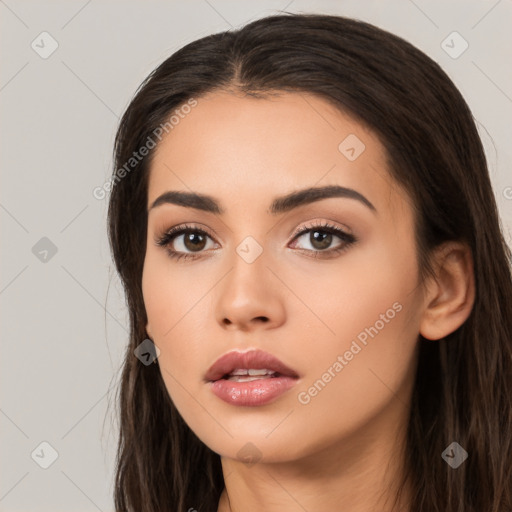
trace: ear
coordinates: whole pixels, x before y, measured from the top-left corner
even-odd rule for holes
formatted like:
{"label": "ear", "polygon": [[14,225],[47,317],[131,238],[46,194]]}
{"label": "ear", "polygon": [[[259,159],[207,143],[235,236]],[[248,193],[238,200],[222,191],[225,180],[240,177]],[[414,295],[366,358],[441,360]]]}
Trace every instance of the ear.
{"label": "ear", "polygon": [[149,339],[153,340],[153,338],[149,325],[149,321],[146,325],[146,332],[149,338]]}
{"label": "ear", "polygon": [[421,318],[420,327],[420,334],[425,338],[432,340],[438,340],[452,333],[464,323],[471,313],[475,297],[475,286],[473,260],[470,248],[466,244],[450,241],[437,248],[433,255],[433,267],[435,271],[435,278],[429,278],[426,284],[425,303],[425,308]]}

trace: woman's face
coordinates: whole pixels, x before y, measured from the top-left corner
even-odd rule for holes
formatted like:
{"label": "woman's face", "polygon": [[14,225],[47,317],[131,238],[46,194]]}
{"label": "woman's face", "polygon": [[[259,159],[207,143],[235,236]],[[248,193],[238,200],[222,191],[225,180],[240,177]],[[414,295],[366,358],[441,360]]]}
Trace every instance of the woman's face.
{"label": "woman's face", "polygon": [[[348,447],[358,438],[374,444],[395,439],[397,426],[405,423],[414,376],[422,301],[415,248],[413,214],[407,195],[389,176],[384,149],[375,134],[314,95],[287,93],[268,99],[244,98],[224,92],[201,97],[187,115],[183,114],[158,145],[151,165],[148,194],[148,234],[142,286],[148,319],[147,332],[160,351],[158,362],[168,393],[187,424],[205,444],[222,456],[249,461],[292,461],[328,449]],[[230,352],[244,353],[255,350],[267,352],[286,365],[293,377],[267,359],[234,358],[216,372],[226,378],[210,382],[208,372],[217,359]],[[167,192],[207,195],[211,200],[169,197],[153,208],[153,203]],[[156,244],[171,228],[186,227],[190,231],[169,237],[166,246]],[[337,187],[329,198],[302,190]],[[248,375],[249,368],[276,371],[270,375]],[[180,259],[170,257],[169,250],[185,256]],[[299,193],[294,199],[281,199]]]}

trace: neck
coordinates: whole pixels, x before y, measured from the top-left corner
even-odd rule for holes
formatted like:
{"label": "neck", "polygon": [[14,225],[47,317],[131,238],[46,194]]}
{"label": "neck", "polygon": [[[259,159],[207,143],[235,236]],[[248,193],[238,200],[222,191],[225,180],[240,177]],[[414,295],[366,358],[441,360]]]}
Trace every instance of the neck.
{"label": "neck", "polygon": [[[333,510],[356,512],[409,512],[409,488],[405,488],[399,499],[394,503],[399,484],[403,475],[406,421],[402,422],[402,427],[397,429],[383,428],[382,422],[374,421],[371,428],[362,429],[343,441],[301,459],[287,462],[247,464],[233,459],[221,457],[225,486],[219,503],[218,512],[266,511],[271,512],[286,510],[306,510],[310,512]],[[407,411],[403,410],[402,413],[405,419]],[[383,432],[388,432],[388,436],[383,436]]]}

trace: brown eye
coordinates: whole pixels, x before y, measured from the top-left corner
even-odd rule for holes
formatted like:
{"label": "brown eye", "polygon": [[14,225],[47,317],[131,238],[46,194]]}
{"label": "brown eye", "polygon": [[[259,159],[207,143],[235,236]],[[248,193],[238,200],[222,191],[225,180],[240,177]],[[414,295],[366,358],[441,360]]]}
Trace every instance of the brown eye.
{"label": "brown eye", "polygon": [[[335,226],[328,224],[318,226],[313,226],[303,230],[295,236],[294,240],[304,239],[310,247],[303,247],[297,246],[295,241],[294,248],[304,249],[309,252],[330,254],[340,252],[353,243],[357,241],[355,236],[345,232]],[[337,238],[339,241],[333,248],[332,245]]]}
{"label": "brown eye", "polygon": [[323,232],[318,230],[310,231],[310,242],[313,247],[318,250],[323,250],[327,249],[331,245],[333,236],[332,234]]}
{"label": "brown eye", "polygon": [[206,236],[197,233],[197,232],[188,233],[184,234],[183,244],[188,250],[193,251],[199,251],[205,248],[206,242]]}
{"label": "brown eye", "polygon": [[203,230],[190,226],[178,226],[168,231],[156,241],[157,245],[161,246],[166,248],[168,253],[171,257],[179,259],[184,258],[192,258],[199,257],[208,247],[208,239],[212,240],[211,236]]}

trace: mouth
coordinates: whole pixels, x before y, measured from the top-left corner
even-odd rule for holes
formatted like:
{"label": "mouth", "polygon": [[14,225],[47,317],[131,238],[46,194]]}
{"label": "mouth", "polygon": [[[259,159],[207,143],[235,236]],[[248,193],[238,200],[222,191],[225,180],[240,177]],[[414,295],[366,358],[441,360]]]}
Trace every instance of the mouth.
{"label": "mouth", "polygon": [[224,401],[232,405],[247,406],[257,406],[267,404],[271,402],[295,385],[299,378],[299,374],[287,366],[281,361],[269,353],[258,350],[254,350],[246,352],[229,352],[217,360],[210,368],[205,376],[205,380],[214,394]]}
{"label": "mouth", "polygon": [[221,357],[210,367],[205,376],[206,381],[212,382],[223,379],[239,382],[246,382],[259,379],[265,379],[279,377],[284,377],[299,378],[298,374],[270,353],[259,350],[252,350],[245,352],[231,351]]}
{"label": "mouth", "polygon": [[238,368],[225,375],[221,378],[234,382],[249,382],[257,380],[280,377],[282,375],[277,372],[267,369],[246,369]]}

